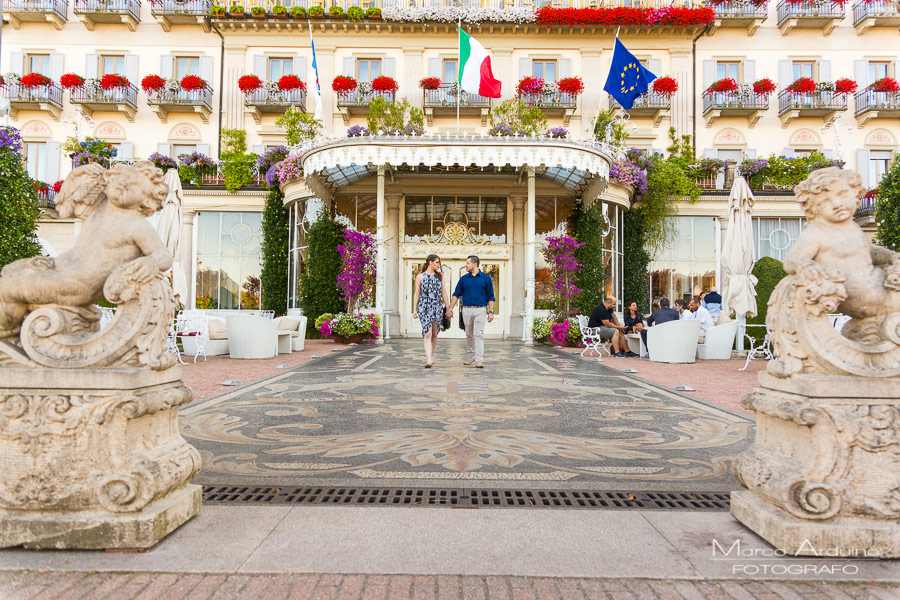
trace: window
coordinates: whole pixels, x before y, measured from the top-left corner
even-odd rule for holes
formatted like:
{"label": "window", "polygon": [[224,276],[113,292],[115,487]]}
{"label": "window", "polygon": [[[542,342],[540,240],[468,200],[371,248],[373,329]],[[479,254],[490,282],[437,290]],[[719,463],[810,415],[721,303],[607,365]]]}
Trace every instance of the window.
{"label": "window", "polygon": [[873,187],[877,187],[888,168],[892,158],[892,153],[889,151],[873,151],[869,152],[869,185]]}
{"label": "window", "polygon": [[729,161],[733,161],[736,163],[740,163],[743,159],[743,151],[739,149],[735,150],[727,150],[719,149],[717,152],[717,158],[722,160]]}
{"label": "window", "polygon": [[540,61],[536,60],[532,61],[533,73],[533,77],[541,78],[548,82],[555,82],[557,79],[557,65],[556,61]]}
{"label": "window", "polygon": [[715,219],[707,217],[674,217],[674,231],[671,239],[650,264],[652,299],[655,301],[662,297],[667,297],[672,301],[679,298],[689,299],[697,285],[704,291],[715,285],[716,255],[715,230]]}
{"label": "window", "polygon": [[890,63],[886,62],[876,62],[870,61],[868,64],[868,82],[858,82],[861,86],[871,84],[880,79],[889,77],[889,69]]}
{"label": "window", "polygon": [[277,81],[284,76],[293,74],[293,59],[287,58],[269,58],[268,65],[268,79]]}
{"label": "window", "polygon": [[199,65],[200,61],[199,57],[175,57],[175,78],[179,80],[188,75],[200,76],[200,69]]}
{"label": "window", "polygon": [[752,218],[755,251],[757,259],[768,256],[783,261],[786,254],[792,248],[804,225],[804,220],[797,218]]}
{"label": "window", "polygon": [[375,78],[381,75],[381,59],[359,59],[357,62],[357,81],[370,82]]}
{"label": "window", "polygon": [[49,55],[30,55],[28,56],[26,73],[38,73],[50,77],[50,56]]}
{"label": "window", "polygon": [[[405,234],[405,243],[416,243],[425,240],[435,243],[506,244],[507,235],[507,199],[503,197],[471,196],[406,196],[405,213],[406,217]],[[451,223],[460,224],[452,227],[448,228]],[[462,235],[457,239],[456,234]]]}
{"label": "window", "polygon": [[101,71],[100,76],[106,75],[108,74],[125,75],[125,56],[102,56],[100,60],[101,62]]}
{"label": "window", "polygon": [[457,72],[457,60],[444,60],[442,69],[443,77],[442,81],[448,83],[452,82],[456,82],[458,77]]}
{"label": "window", "polygon": [[722,80],[720,79],[730,78],[739,83],[742,83],[741,74],[741,64],[737,61],[718,61],[716,64],[716,80]]}
{"label": "window", "polygon": [[807,158],[813,154],[813,153],[817,153],[821,154],[821,150],[809,149],[793,149],[793,157],[800,158]]}
{"label": "window", "polygon": [[183,155],[188,155],[196,151],[196,144],[172,144],[172,158],[176,160]]}
{"label": "window", "polygon": [[196,281],[197,307],[224,309],[260,309],[260,292],[259,283],[260,273],[261,213],[223,212],[200,212],[198,223],[196,270]]}
{"label": "window", "polygon": [[46,182],[47,174],[47,147],[45,143],[41,142],[25,142],[26,167],[29,177],[38,181]]}
{"label": "window", "polygon": [[815,79],[816,63],[813,61],[793,61],[792,66],[792,80],[795,81],[800,78],[803,77]]}

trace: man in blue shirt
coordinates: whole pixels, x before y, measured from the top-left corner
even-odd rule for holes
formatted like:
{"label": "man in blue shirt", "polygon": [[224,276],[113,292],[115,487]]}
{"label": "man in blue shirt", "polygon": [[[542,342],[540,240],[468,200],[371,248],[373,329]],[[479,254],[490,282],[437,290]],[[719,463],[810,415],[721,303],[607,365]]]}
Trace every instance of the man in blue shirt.
{"label": "man in blue shirt", "polygon": [[483,368],[483,356],[484,352],[483,333],[485,323],[493,321],[495,299],[492,280],[490,276],[479,270],[480,262],[478,256],[472,255],[467,258],[465,265],[467,273],[459,279],[452,298],[450,306],[451,312],[460,299],[463,322],[465,326],[467,345],[467,357],[464,361],[463,365],[470,365],[474,363],[476,368]]}

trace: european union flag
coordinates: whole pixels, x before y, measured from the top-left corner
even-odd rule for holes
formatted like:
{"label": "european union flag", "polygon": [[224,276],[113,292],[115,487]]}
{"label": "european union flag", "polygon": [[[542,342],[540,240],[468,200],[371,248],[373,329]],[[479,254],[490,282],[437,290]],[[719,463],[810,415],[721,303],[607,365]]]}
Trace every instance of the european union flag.
{"label": "european union flag", "polygon": [[636,97],[648,91],[649,85],[657,76],[642,66],[636,57],[626,49],[624,45],[616,38],[615,48],[610,71],[604,89],[626,110],[631,109]]}

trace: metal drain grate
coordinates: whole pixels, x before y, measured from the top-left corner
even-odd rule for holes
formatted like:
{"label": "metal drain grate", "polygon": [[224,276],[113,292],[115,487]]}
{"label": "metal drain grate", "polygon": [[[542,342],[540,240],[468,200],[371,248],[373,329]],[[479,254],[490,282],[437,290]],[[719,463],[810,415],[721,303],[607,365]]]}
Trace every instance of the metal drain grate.
{"label": "metal drain grate", "polygon": [[614,509],[729,511],[729,492],[646,492],[559,490],[507,490],[456,488],[444,489],[408,488],[318,487],[285,487],[203,486],[203,501],[212,504],[248,503],[253,504],[291,504],[405,506],[448,506],[460,508],[511,508]]}

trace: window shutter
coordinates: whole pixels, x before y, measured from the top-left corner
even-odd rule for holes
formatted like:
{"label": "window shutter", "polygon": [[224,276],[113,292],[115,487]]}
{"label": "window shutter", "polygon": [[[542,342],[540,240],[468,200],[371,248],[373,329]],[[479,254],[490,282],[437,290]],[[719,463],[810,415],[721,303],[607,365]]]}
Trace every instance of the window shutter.
{"label": "window shutter", "polygon": [[307,59],[303,56],[295,55],[293,58],[293,69],[294,73],[300,80],[305,82],[307,78]]}
{"label": "window shutter", "polygon": [[571,77],[571,71],[572,73],[571,64],[571,59],[561,59],[558,61],[559,69],[559,79]]}
{"label": "window shutter", "polygon": [[704,91],[710,87],[716,78],[716,61],[712,60],[703,60],[703,89]]}
{"label": "window shutter", "polygon": [[207,156],[210,156],[210,144],[197,144],[196,147],[196,151],[203,154]]}
{"label": "window shutter", "polygon": [[356,61],[355,57],[345,57],[343,60],[343,75],[356,78]]}
{"label": "window shutter", "polygon": [[754,149],[745,149],[744,152],[744,159],[747,160],[752,160],[757,158],[757,151]]}
{"label": "window shutter", "polygon": [[869,79],[868,60],[854,60],[854,77],[861,89],[873,83]]}
{"label": "window shutter", "polygon": [[89,79],[98,77],[99,58],[97,54],[86,54],[85,73],[85,77]]}
{"label": "window shutter", "polygon": [[262,55],[253,55],[253,74],[263,80],[266,80],[268,76],[267,67],[267,60],[266,56]]}
{"label": "window shutter", "polygon": [[122,142],[119,146],[116,158],[121,159],[133,159],[133,142],[127,141],[129,142]]}
{"label": "window shutter", "polygon": [[651,58],[648,62],[648,67],[651,72],[658,77],[662,76],[662,64],[660,59],[655,59]]}
{"label": "window shutter", "polygon": [[48,183],[52,184],[59,180],[60,152],[60,143],[51,141],[46,143],[47,159],[47,168],[46,170]]}
{"label": "window shutter", "polygon": [[161,58],[160,71],[160,75],[162,78],[167,80],[173,78],[174,66],[174,56],[170,55],[162,55]]}
{"label": "window shutter", "polygon": [[213,57],[209,56],[200,56],[199,61],[199,67],[200,77],[212,86],[213,82]]}
{"label": "window shutter", "polygon": [[171,151],[171,145],[168,143],[157,143],[157,153],[161,154],[165,156],[169,156]]}
{"label": "window shutter", "polygon": [[11,58],[10,71],[21,75],[25,75],[24,68],[25,70],[25,60],[24,53],[20,52],[11,52]]}
{"label": "window shutter", "polygon": [[50,77],[57,83],[63,74],[64,66],[64,54],[60,53],[50,53]]}
{"label": "window shutter", "polygon": [[532,58],[520,58],[519,65],[520,63],[520,75],[519,79],[529,76],[533,76],[532,62]]}
{"label": "window shutter", "polygon": [[744,81],[741,83],[748,84],[752,84],[756,81],[756,77],[755,60],[744,60],[743,63],[743,73]]}
{"label": "window shutter", "polygon": [[258,155],[258,156],[262,156],[265,152],[265,146],[261,144],[255,144],[251,146],[251,153],[254,153]]}
{"label": "window shutter", "polygon": [[794,149],[789,147],[784,147],[786,148],[783,148],[782,156],[786,158],[793,158],[795,155]]}
{"label": "window shutter", "polygon": [[384,58],[382,61],[382,75],[390,77],[395,77],[395,66],[396,60],[393,58]]}
{"label": "window shutter", "polygon": [[818,64],[819,68],[819,76],[818,81],[821,82],[827,81],[831,81],[831,60],[820,60]]}
{"label": "window shutter", "polygon": [[428,76],[433,77],[442,78],[442,58],[428,58]]}
{"label": "window shutter", "polygon": [[857,161],[856,170],[861,176],[863,185],[868,188],[871,184],[869,180],[869,173],[870,149],[857,149]]}
{"label": "window shutter", "polygon": [[779,78],[778,85],[783,89],[792,83],[792,61],[788,60],[779,60]]}
{"label": "window shutter", "polygon": [[125,76],[131,84],[138,86],[138,55],[134,54],[125,54]]}

